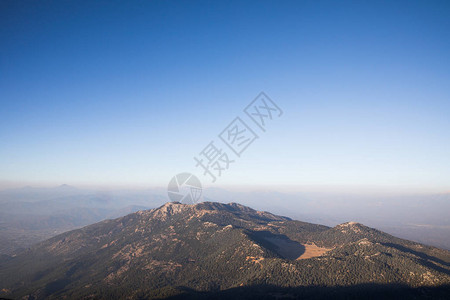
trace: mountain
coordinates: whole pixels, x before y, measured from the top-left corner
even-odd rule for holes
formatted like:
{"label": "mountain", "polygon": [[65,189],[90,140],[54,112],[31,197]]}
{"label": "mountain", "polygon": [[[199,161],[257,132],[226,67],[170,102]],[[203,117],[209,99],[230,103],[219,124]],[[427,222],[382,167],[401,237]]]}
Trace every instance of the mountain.
{"label": "mountain", "polygon": [[280,215],[285,215],[295,219],[332,226],[351,220],[359,222],[399,237],[445,249],[450,250],[450,220],[447,216],[450,209],[450,193],[415,193],[411,191],[398,192],[380,191],[353,191],[349,190],[335,191],[324,189],[309,189],[305,188],[301,191],[287,191],[283,192],[266,190],[242,191],[232,191],[213,187],[203,189],[204,200],[222,202],[237,202],[247,206],[254,207],[260,210],[267,210]]}
{"label": "mountain", "polygon": [[393,298],[446,298],[450,292],[450,252],[401,239],[355,222],[349,222],[333,227],[311,224],[260,211],[235,203],[226,204],[210,202],[204,202],[194,205],[168,203],[156,209],[141,211],[113,220],[108,220],[62,234],[40,243],[12,257],[0,257],[0,297],[32,299],[83,299],[214,298],[218,299],[285,298]]}

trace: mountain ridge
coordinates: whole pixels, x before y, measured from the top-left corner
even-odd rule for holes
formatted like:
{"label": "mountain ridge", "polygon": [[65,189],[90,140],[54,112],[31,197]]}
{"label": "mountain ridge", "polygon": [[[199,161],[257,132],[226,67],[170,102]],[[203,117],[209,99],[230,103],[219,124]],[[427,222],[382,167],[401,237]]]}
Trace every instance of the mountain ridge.
{"label": "mountain ridge", "polygon": [[348,222],[332,227],[303,222],[261,211],[236,203],[203,202],[193,205],[171,202],[154,209],[139,211],[120,218],[107,220],[59,235],[36,245],[11,258],[0,260],[0,297],[25,297],[37,299],[66,297],[88,299],[90,295],[100,299],[115,298],[156,298],[162,295],[184,294],[180,286],[196,292],[208,292],[260,285],[274,286],[284,289],[298,288],[303,286],[336,288],[340,286],[356,286],[366,284],[397,284],[414,288],[423,286],[438,287],[450,284],[450,252],[397,238],[359,223]]}

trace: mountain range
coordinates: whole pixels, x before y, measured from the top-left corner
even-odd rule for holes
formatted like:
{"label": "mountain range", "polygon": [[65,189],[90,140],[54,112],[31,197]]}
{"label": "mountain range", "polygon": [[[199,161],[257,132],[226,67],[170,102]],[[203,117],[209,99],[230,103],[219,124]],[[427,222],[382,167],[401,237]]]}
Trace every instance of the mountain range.
{"label": "mountain range", "polygon": [[110,218],[117,218],[139,210],[157,207],[164,203],[163,197],[149,190],[135,191],[101,191],[82,189],[67,185],[61,185],[53,188],[41,188],[27,187],[0,191],[0,254],[10,254],[61,233],[88,225]]}
{"label": "mountain range", "polygon": [[0,297],[31,299],[169,299],[202,298],[230,299],[349,298],[429,298],[446,299],[450,294],[450,252],[399,238],[355,222],[348,222],[332,227],[303,222],[257,210],[235,203],[226,204],[213,202],[205,202],[194,205],[171,202],[150,210],[143,210],[115,219],[104,221],[58,235],[11,256],[0,256]]}

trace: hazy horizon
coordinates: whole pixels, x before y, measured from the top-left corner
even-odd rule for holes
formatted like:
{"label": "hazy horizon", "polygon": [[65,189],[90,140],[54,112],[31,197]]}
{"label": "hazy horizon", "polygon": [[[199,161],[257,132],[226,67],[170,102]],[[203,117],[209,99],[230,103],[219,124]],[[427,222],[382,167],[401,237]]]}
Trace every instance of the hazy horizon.
{"label": "hazy horizon", "polygon": [[[202,189],[221,189],[230,191],[247,192],[281,192],[288,193],[311,192],[334,194],[359,194],[376,196],[381,195],[387,195],[436,194],[450,194],[450,189],[445,188],[404,186],[382,186],[366,185],[362,186],[342,185],[244,185],[222,185],[206,184]],[[55,188],[66,185],[74,188],[94,190],[152,190],[157,189],[166,191],[168,185],[153,185],[149,184],[145,185],[133,185],[120,183],[107,185],[87,184],[60,182],[55,183],[21,182],[0,182],[0,191],[25,188]]]}

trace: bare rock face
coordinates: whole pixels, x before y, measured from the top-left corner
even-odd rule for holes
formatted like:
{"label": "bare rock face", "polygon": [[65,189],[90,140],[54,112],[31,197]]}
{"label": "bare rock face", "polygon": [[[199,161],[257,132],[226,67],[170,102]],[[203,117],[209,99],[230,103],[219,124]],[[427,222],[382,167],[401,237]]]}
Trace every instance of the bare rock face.
{"label": "bare rock face", "polygon": [[162,220],[167,220],[167,218],[176,214],[178,214],[184,211],[190,210],[190,206],[176,202],[169,202],[156,209],[152,210],[153,214],[151,215],[155,218],[158,218]]}

